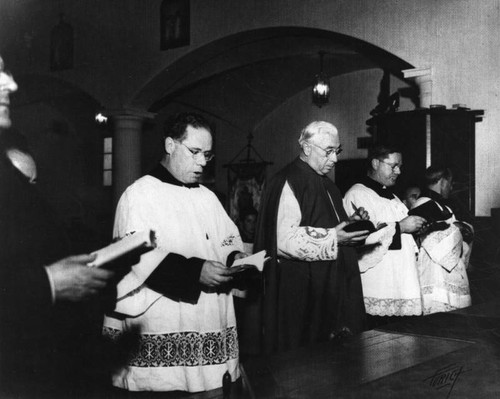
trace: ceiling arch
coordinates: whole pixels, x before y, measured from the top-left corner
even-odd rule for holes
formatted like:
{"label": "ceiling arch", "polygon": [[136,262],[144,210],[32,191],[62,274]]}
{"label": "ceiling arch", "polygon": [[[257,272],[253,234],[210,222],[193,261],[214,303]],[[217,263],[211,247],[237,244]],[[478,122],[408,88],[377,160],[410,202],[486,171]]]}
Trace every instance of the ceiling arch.
{"label": "ceiling arch", "polygon": [[312,85],[314,76],[319,70],[319,51],[325,52],[324,71],[330,77],[367,69],[379,68],[401,78],[401,70],[411,68],[411,64],[384,50],[367,42],[339,33],[319,29],[296,27],[274,27],[238,33],[215,41],[193,51],[167,67],[146,85],[137,95],[130,105],[135,108],[147,109],[151,112],[158,113],[173,103],[205,112],[247,130],[290,97]]}

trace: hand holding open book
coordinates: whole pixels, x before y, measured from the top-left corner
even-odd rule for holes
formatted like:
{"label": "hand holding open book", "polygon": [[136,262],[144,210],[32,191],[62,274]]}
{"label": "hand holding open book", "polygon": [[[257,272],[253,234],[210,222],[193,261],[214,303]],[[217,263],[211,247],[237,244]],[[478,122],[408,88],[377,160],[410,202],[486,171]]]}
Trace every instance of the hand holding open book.
{"label": "hand holding open book", "polygon": [[264,250],[257,253],[244,258],[241,258],[234,261],[230,269],[234,273],[238,273],[242,272],[246,270],[255,269],[260,272],[262,272],[264,267],[264,263],[270,258],[266,256],[266,251]]}
{"label": "hand holding open book", "polygon": [[142,249],[151,249],[156,246],[154,232],[150,229],[145,231],[141,231],[135,232],[111,244],[92,253],[97,255],[96,259],[87,266],[93,267],[100,267],[108,265],[113,261],[130,254],[134,251]]}
{"label": "hand holding open book", "polygon": [[379,223],[376,227],[371,220],[358,220],[352,222],[348,224],[344,227],[344,231],[349,232],[356,232],[367,231],[368,235],[365,240],[359,243],[359,245],[373,245],[379,243],[386,232],[387,223]]}

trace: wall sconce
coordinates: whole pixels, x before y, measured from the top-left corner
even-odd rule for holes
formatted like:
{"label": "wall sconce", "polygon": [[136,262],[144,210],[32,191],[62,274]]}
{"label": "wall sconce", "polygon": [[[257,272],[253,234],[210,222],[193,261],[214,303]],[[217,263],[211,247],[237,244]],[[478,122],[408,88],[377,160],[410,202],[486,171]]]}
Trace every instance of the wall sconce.
{"label": "wall sconce", "polygon": [[95,121],[99,124],[107,123],[108,117],[103,114],[100,112],[95,114]]}
{"label": "wall sconce", "polygon": [[321,108],[321,107],[329,102],[330,92],[330,86],[329,81],[327,77],[323,72],[323,60],[325,52],[321,51],[319,52],[320,60],[320,70],[319,74],[317,74],[315,79],[315,83],[312,90],[312,102],[316,105]]}

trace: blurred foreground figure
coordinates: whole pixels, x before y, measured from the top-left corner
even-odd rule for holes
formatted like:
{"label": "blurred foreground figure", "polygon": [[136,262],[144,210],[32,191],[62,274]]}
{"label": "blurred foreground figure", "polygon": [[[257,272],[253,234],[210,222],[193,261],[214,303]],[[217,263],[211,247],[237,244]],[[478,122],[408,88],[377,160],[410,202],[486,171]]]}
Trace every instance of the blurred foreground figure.
{"label": "blurred foreground figure", "polygon": [[[112,272],[101,269],[93,269],[85,266],[95,258],[89,255],[70,256],[71,250],[69,241],[48,205],[22,172],[16,168],[7,156],[7,149],[1,147],[0,155],[0,397],[31,398],[67,398],[76,397],[92,390],[92,379],[86,379],[89,337],[89,326],[85,324],[83,309],[77,303],[94,296],[106,286],[113,276]],[[0,56],[0,135],[11,126],[10,111],[10,94],[17,90],[17,85],[12,76],[5,72],[3,61]],[[14,154],[14,161],[27,160]]]}

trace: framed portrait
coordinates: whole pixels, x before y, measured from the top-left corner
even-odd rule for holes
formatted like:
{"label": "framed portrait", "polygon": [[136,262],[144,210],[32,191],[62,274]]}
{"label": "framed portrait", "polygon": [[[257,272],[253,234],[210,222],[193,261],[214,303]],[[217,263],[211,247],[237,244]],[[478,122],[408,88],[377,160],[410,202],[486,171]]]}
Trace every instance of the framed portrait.
{"label": "framed portrait", "polygon": [[163,0],[160,9],[160,49],[164,50],[189,45],[190,43],[190,0]]}

